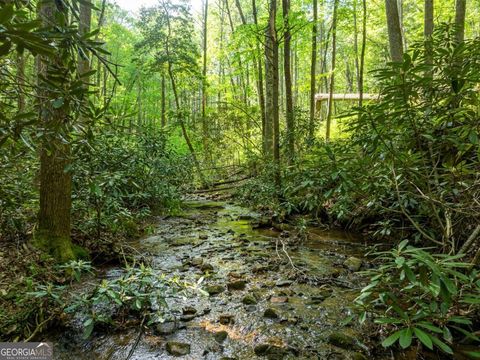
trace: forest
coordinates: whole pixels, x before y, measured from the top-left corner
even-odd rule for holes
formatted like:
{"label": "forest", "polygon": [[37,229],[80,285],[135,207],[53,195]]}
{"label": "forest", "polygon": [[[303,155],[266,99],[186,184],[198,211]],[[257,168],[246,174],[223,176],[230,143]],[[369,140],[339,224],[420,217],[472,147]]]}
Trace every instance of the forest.
{"label": "forest", "polygon": [[33,343],[48,350],[41,359],[307,359],[480,359],[480,1],[469,0],[0,0],[0,342],[0,360],[8,348]]}

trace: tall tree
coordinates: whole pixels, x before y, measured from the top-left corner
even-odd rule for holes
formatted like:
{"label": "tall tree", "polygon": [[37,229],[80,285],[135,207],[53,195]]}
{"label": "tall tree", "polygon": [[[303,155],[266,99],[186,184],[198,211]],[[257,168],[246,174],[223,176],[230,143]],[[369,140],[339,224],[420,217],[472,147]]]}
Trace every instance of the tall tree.
{"label": "tall tree", "polygon": [[208,151],[208,126],[206,113],[207,103],[207,44],[208,36],[207,38],[208,22],[208,0],[204,0],[205,2],[204,6],[203,29],[203,57],[202,80],[202,121],[203,143],[204,151],[207,157]]}
{"label": "tall tree", "polygon": [[456,41],[459,43],[463,42],[465,34],[465,29],[466,7],[466,0],[456,0],[455,13],[456,38]]}
{"label": "tall tree", "polygon": [[[274,125],[276,114],[278,110],[278,45],[276,45],[276,28],[275,24],[276,12],[276,0],[269,0],[269,15],[268,24],[265,30],[265,84],[266,90],[265,95],[265,112],[266,116],[265,121],[265,142],[264,146],[266,158],[272,159],[274,150]],[[275,50],[277,51],[276,58],[275,57]],[[275,78],[275,73],[277,77],[277,82]]]}
{"label": "tall tree", "polygon": [[[257,73],[257,84],[258,100],[260,109],[262,124],[262,142],[263,152],[266,152],[265,146],[266,142],[265,137],[266,122],[265,105],[265,97],[263,75],[262,60],[260,48],[258,40],[256,43]],[[258,24],[257,11],[256,0],[252,0],[252,11],[255,28],[258,34]]]}
{"label": "tall tree", "polygon": [[333,112],[333,95],[335,87],[335,81],[336,59],[336,54],[337,24],[337,20],[338,4],[339,0],[334,0],[334,4],[332,22],[332,61],[330,81],[329,88],[329,95],[327,116],[326,123],[326,140],[329,141],[331,133],[331,123]]}
{"label": "tall tree", "polygon": [[[57,53],[51,58],[40,57],[37,62],[39,75],[38,80],[40,91],[40,117],[42,121],[43,141],[40,158],[40,206],[37,229],[34,236],[34,244],[53,255],[57,260],[63,262],[74,258],[70,234],[71,230],[71,206],[72,178],[68,168],[71,162],[71,150],[69,142],[68,128],[70,119],[70,108],[68,100],[58,96],[59,90],[67,91],[70,71],[68,67],[70,59],[68,49],[63,49],[59,41],[57,47]],[[52,34],[52,38],[61,34],[61,29],[66,26],[66,11],[61,4],[51,1],[40,1],[38,9],[39,17],[43,24]]]}
{"label": "tall tree", "polygon": [[290,5],[290,0],[282,0],[282,5],[284,25],[284,69],[285,89],[286,111],[286,116],[287,158],[290,163],[294,157],[295,151],[295,147],[294,110],[293,103],[292,80],[291,57],[291,32],[289,19]]}
{"label": "tall tree", "polygon": [[[90,79],[90,54],[86,52],[81,48],[79,48],[78,61],[77,67],[78,69],[78,73],[81,78],[83,82],[83,86],[85,90],[85,97],[84,102],[88,96],[88,91]],[[84,36],[91,31],[92,5],[89,0],[84,2],[80,2],[79,15],[79,35]],[[82,120],[83,116],[79,119]]]}
{"label": "tall tree", "polygon": [[275,166],[275,183],[278,190],[280,186],[280,148],[279,144],[280,140],[279,131],[280,133],[279,120],[279,50],[276,25],[277,4],[276,0],[269,0],[269,13],[268,24],[266,30],[265,48],[266,78],[266,127],[267,155],[270,159],[272,154]]}
{"label": "tall tree", "polygon": [[25,94],[25,58],[25,54],[21,53],[17,53],[16,59],[16,63],[17,69],[16,78],[18,89],[17,109],[18,113],[24,113],[26,105]]}
{"label": "tall tree", "polygon": [[312,28],[311,51],[310,78],[310,97],[309,128],[309,140],[312,141],[314,137],[315,125],[315,111],[316,103],[315,99],[316,87],[316,74],[317,52],[317,38],[318,30],[317,32],[318,12],[318,0],[313,0],[313,21]]}
{"label": "tall tree", "polygon": [[166,124],[166,95],[165,76],[163,72],[162,71],[161,80],[161,124],[162,128],[164,128]]}
{"label": "tall tree", "polygon": [[397,62],[401,62],[403,58],[403,46],[402,31],[399,12],[398,0],[385,0],[386,14],[388,32],[390,52],[391,57],[392,61]]}
{"label": "tall tree", "polygon": [[365,57],[366,48],[367,30],[367,5],[366,0],[362,0],[363,7],[362,22],[362,42],[360,60],[359,77],[358,81],[359,103],[360,108],[363,104],[364,84]]}
{"label": "tall tree", "polygon": [[[434,28],[434,0],[425,0],[424,5],[424,28],[425,46],[426,60],[429,65],[433,62],[433,53],[432,55],[433,50],[432,46],[433,46],[431,38],[433,34]],[[427,75],[430,76],[431,70],[427,71]]]}

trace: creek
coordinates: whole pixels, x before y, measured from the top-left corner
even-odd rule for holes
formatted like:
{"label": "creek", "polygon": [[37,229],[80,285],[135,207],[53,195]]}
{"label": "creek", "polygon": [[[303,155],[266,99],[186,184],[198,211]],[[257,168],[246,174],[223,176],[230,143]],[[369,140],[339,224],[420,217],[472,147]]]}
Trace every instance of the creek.
{"label": "creek", "polygon": [[[263,225],[261,215],[229,202],[195,198],[185,202],[185,210],[182,215],[162,218],[156,225],[154,233],[135,242],[133,246],[139,253],[150,259],[151,266],[170,276],[176,275],[183,280],[196,283],[203,276],[202,288],[211,294],[166,299],[172,316],[164,324],[158,324],[142,335],[130,359],[172,359],[181,354],[183,359],[354,359],[372,358],[362,341],[364,337],[355,322],[345,325],[344,320],[349,317],[353,301],[362,285],[356,271],[366,263],[361,259],[366,250],[362,237],[339,231],[326,231],[314,228],[306,229],[307,237],[302,241],[296,238],[293,231],[282,231]],[[53,334],[49,340],[55,343],[55,359],[126,359],[137,340],[138,328],[120,331],[95,332],[89,340],[84,340],[72,330]],[[105,270],[103,276],[107,278],[118,276],[122,268],[112,267]]]}

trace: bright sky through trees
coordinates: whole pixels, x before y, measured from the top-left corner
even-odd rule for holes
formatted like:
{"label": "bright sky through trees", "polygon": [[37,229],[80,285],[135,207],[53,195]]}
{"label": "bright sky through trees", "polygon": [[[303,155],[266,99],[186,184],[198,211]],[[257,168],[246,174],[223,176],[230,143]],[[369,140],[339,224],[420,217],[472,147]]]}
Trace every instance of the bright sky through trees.
{"label": "bright sky through trees", "polygon": [[[126,10],[134,12],[138,11],[142,6],[146,6],[146,7],[155,5],[158,1],[159,0],[116,0],[116,3],[121,7]],[[192,5],[192,9],[195,11],[199,11],[202,7],[202,0],[189,0]]]}

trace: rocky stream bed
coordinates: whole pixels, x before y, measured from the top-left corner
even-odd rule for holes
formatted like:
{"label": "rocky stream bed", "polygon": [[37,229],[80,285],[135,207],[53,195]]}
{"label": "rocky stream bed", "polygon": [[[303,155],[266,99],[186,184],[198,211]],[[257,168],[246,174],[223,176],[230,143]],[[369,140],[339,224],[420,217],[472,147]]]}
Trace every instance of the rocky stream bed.
{"label": "rocky stream bed", "polygon": [[[346,233],[316,229],[308,229],[308,239],[299,244],[292,232],[276,230],[264,225],[260,215],[228,202],[194,199],[187,202],[185,213],[181,216],[163,218],[159,221],[153,234],[133,244],[140,254],[150,259],[152,266],[170,276],[174,274],[186,281],[195,282],[204,277],[202,287],[210,296],[174,297],[166,299],[172,316],[145,332],[137,344],[138,328],[120,331],[95,332],[89,340],[83,340],[72,331],[63,331],[52,335],[50,341],[55,343],[55,358],[60,359],[149,359],[238,359],[373,359],[366,345],[367,337],[356,327],[356,323],[345,324],[344,320],[349,317],[352,302],[361,286],[360,278],[356,273],[365,263],[362,259],[365,248],[362,239]],[[106,278],[118,276],[121,268],[109,268],[103,274]]]}

